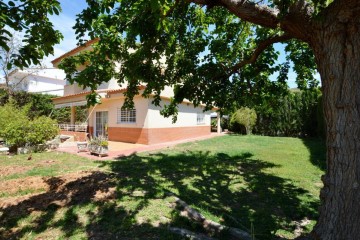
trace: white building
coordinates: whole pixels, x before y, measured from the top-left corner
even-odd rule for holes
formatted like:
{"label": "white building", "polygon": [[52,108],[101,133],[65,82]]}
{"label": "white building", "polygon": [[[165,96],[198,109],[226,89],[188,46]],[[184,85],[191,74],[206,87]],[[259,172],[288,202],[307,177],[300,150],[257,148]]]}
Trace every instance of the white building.
{"label": "white building", "polygon": [[[134,97],[134,109],[122,109],[125,98],[124,93],[126,90],[126,86],[119,86],[114,78],[107,83],[100,85],[96,92],[101,96],[101,103],[89,109],[88,132],[94,136],[106,136],[109,140],[114,141],[147,144],[152,144],[190,138],[207,135],[211,134],[211,128],[210,111],[203,112],[204,106],[195,107],[192,103],[185,101],[179,104],[178,114],[176,123],[172,123],[172,119],[163,117],[160,113],[161,108],[152,104],[152,97],[146,98],[140,96],[147,86],[139,86],[139,95]],[[52,99],[56,107],[71,107],[72,122],[70,124],[72,131],[62,131],[62,134],[73,135],[79,139],[84,138],[76,131],[75,118],[75,106],[86,105],[86,96],[90,92],[86,89],[80,88],[77,84],[65,86],[64,96]],[[89,41],[85,46],[78,47],[52,61],[54,67],[57,67],[61,60],[85,50],[91,50],[91,45],[95,40]],[[169,99],[173,94],[172,88],[166,87],[160,95],[162,100],[161,105],[169,103]],[[80,65],[79,70],[84,68]]]}
{"label": "white building", "polygon": [[38,68],[40,69],[33,68],[22,70],[15,70],[10,73],[9,76],[10,83],[13,88],[13,91],[25,91],[31,93],[38,93],[49,94],[59,96],[63,96],[64,92],[64,87],[66,84],[64,71],[56,68]]}

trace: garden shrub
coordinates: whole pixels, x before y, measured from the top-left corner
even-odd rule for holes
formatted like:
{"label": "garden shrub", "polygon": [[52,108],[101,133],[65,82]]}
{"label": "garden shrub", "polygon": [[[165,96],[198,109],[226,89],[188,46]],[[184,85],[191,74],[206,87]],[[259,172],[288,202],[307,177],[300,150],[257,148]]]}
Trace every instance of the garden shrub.
{"label": "garden shrub", "polygon": [[247,135],[251,134],[253,126],[257,123],[256,122],[257,116],[255,111],[256,110],[245,107],[241,107],[243,108],[238,109],[231,117],[230,123],[233,131],[241,132],[241,128],[243,127],[244,128]]}
{"label": "garden shrub", "polygon": [[27,140],[30,145],[33,145],[42,144],[49,140],[53,139],[59,132],[59,130],[57,126],[57,122],[49,117],[41,116],[29,122],[29,127],[27,135]]}
{"label": "garden shrub", "polygon": [[224,129],[229,129],[229,118],[227,117],[228,118],[222,117],[221,120],[221,128]]}
{"label": "garden shrub", "polygon": [[8,125],[14,122],[20,121],[25,123],[28,118],[27,116],[29,108],[28,106],[25,107],[21,109],[16,107],[12,102],[0,107],[0,137]]}
{"label": "garden shrub", "polygon": [[[53,119],[57,120],[58,123],[69,123],[71,114],[70,107],[62,108],[55,109],[51,99],[58,96],[48,94],[32,93],[28,93],[23,91],[19,91],[14,93],[11,99],[12,103],[16,106],[20,108],[27,106],[29,107],[28,116],[32,119],[36,118],[40,116],[47,116]],[[82,123],[86,121],[88,114],[87,110],[87,106],[76,106],[76,114],[77,122]],[[9,103],[10,99],[9,94],[5,91],[0,89],[0,106],[4,106],[5,104]]]}
{"label": "garden shrub", "polygon": [[258,118],[254,131],[257,134],[275,136],[290,136],[297,137],[312,136],[310,137],[319,136],[323,136],[323,115],[321,111],[321,92],[317,89],[311,89],[313,90],[295,91],[289,92],[287,95],[265,102],[260,106],[255,106]]}
{"label": "garden shrub", "polygon": [[39,117],[32,120],[27,115],[28,110],[26,108],[20,109],[15,106],[11,103],[4,106],[0,107],[0,114],[2,117],[0,123],[0,137],[4,139],[8,145],[15,149],[19,147],[24,147],[26,144],[30,146],[34,146],[38,144],[42,144],[51,139],[55,137],[58,133],[58,128],[56,124],[56,121],[44,116]]}
{"label": "garden shrub", "polygon": [[325,138],[325,121],[323,109],[323,103],[322,96],[319,96],[318,99],[317,110],[316,112],[317,128],[316,130],[317,136],[324,138]]}

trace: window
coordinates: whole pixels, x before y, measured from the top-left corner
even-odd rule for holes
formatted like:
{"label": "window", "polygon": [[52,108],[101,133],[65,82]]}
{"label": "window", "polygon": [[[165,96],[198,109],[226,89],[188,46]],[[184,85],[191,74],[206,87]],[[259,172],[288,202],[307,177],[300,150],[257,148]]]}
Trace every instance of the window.
{"label": "window", "polygon": [[201,113],[198,113],[197,116],[197,123],[198,125],[203,124],[205,124],[205,114]]}
{"label": "window", "polygon": [[128,109],[118,108],[117,111],[117,123],[136,123],[136,109]]}

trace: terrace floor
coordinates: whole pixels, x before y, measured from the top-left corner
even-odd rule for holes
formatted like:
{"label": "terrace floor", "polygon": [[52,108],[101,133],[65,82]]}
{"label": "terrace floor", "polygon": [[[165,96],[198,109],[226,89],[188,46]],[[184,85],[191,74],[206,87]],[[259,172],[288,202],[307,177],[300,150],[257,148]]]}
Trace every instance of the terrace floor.
{"label": "terrace floor", "polygon": [[75,142],[62,145],[56,150],[60,152],[65,152],[89,158],[90,159],[104,159],[104,160],[120,158],[141,152],[150,151],[166,148],[182,143],[184,143],[211,138],[224,135],[226,132],[218,134],[219,133],[211,133],[210,135],[193,138],[174,141],[169,142],[150,145],[138,144],[119,142],[109,141],[109,149],[108,156],[100,157],[92,154],[88,151],[84,152],[79,152]]}

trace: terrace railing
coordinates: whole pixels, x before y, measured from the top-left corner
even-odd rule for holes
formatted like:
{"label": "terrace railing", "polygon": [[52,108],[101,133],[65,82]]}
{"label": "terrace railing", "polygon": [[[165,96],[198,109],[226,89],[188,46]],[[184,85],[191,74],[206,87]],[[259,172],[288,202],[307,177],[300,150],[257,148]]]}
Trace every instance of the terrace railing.
{"label": "terrace railing", "polygon": [[62,130],[66,131],[81,132],[86,132],[87,130],[88,125],[86,124],[58,124],[59,129]]}

